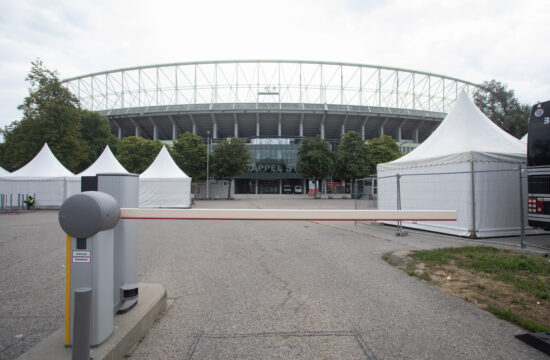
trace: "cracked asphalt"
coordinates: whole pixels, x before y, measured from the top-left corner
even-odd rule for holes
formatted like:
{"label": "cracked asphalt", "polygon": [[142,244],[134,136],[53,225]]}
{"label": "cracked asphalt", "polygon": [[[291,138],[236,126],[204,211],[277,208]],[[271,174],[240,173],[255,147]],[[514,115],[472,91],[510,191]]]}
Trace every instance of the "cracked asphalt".
{"label": "cracked asphalt", "polygon": [[[382,260],[382,255],[390,251],[478,244],[462,239],[415,231],[404,237],[395,237],[393,228],[352,223],[205,221],[139,221],[138,281],[164,284],[168,293],[170,307],[132,352],[130,359],[547,359],[545,355],[515,339],[513,335],[525,332],[464,301],[447,295],[435,288],[394,268]],[[56,211],[45,211],[32,214],[0,216],[0,359],[12,359],[63,325],[63,311],[65,238],[58,225]],[[196,208],[354,208],[353,200],[306,200],[298,196],[250,196],[234,201],[198,201]],[[550,247],[549,236],[536,236],[528,240]],[[517,242],[513,237],[503,241]]]}

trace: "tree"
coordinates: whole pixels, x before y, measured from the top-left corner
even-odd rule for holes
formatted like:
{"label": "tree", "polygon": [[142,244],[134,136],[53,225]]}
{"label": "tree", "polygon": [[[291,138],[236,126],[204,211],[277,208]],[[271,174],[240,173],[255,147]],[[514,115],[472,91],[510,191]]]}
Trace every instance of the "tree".
{"label": "tree", "polygon": [[508,90],[507,85],[492,79],[491,81],[486,81],[481,84],[481,89],[476,89],[473,94],[474,102],[486,116],[494,122],[501,128],[517,138],[520,138],[527,133],[528,121],[530,114],[530,106],[520,104],[516,98],[513,90]]}
{"label": "tree", "polygon": [[228,194],[227,199],[230,199],[231,187],[231,179],[236,176],[244,174],[249,170],[251,158],[248,150],[245,144],[245,140],[233,137],[229,141],[225,140],[214,146],[210,159],[211,159],[210,166],[213,176],[217,179],[222,179],[229,180]]}
{"label": "tree", "polygon": [[362,135],[355,131],[350,131],[343,135],[342,140],[338,146],[336,157],[335,166],[336,177],[343,179],[349,179],[353,182],[356,179],[365,177],[370,174],[370,166],[368,156],[367,146],[365,142],[362,138]]}
{"label": "tree", "polygon": [[5,149],[4,158],[7,170],[12,171],[17,169],[29,162],[38,152],[46,141],[56,156],[69,170],[74,172],[79,170],[79,166],[88,159],[85,143],[82,139],[80,133],[81,129],[79,104],[78,99],[63,86],[57,76],[56,72],[46,69],[40,59],[33,61],[31,69],[25,80],[30,82],[29,94],[18,108],[23,111],[23,119],[13,122],[4,129]]}
{"label": "tree", "polygon": [[315,194],[317,194],[317,181],[324,179],[329,175],[332,169],[334,161],[334,156],[328,143],[321,139],[319,135],[315,137],[310,137],[303,140],[300,148],[298,151],[297,171],[305,177],[313,179],[315,186]]}
{"label": "tree", "polygon": [[171,154],[177,165],[189,176],[195,181],[198,181],[206,179],[206,173],[207,153],[206,144],[204,144],[202,137],[189,132],[182,134],[180,134],[177,140],[173,144]]}
{"label": "tree", "polygon": [[377,170],[376,171],[377,164],[392,161],[400,157],[401,155],[399,147],[394,139],[389,136],[385,135],[381,138],[375,138],[368,140],[367,147],[367,155],[369,159],[370,167],[370,174],[372,175],[376,174]]}
{"label": "tree", "polygon": [[99,113],[85,110],[81,110],[80,115],[80,119],[82,127],[81,132],[81,137],[85,142],[89,160],[81,167],[86,168],[97,159],[107,145],[108,145],[115,154],[117,152],[118,140],[116,136],[112,135],[108,119]]}
{"label": "tree", "polygon": [[141,137],[130,136],[125,138],[119,142],[118,147],[117,159],[129,172],[139,174],[143,172],[155,159],[162,147],[162,143],[157,140],[147,140]]}

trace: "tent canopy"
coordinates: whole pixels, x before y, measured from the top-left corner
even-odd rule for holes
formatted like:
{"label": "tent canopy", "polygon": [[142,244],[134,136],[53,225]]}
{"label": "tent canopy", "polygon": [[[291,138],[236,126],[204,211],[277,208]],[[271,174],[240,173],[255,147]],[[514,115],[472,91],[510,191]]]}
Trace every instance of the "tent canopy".
{"label": "tent canopy", "polygon": [[76,175],[79,176],[94,176],[100,173],[129,173],[119,162],[113,154],[109,146],[107,145],[102,153],[93,164],[88,167],[89,168]]}
{"label": "tent canopy", "polygon": [[139,176],[139,207],[190,207],[191,203],[191,179],[179,168],[170,155],[165,146],[163,146],[153,163]]}
{"label": "tent canopy", "polygon": [[47,143],[45,143],[39,153],[27,164],[19,169],[4,176],[8,178],[58,178],[72,176],[75,175],[64,167],[51,151]]}
{"label": "tent canopy", "polygon": [[[394,161],[378,165],[378,209],[395,209],[397,205],[398,174],[399,174],[400,208],[412,210],[446,210],[450,209],[458,211],[458,220],[450,222],[405,222],[405,226],[465,236],[473,235],[482,237],[516,235],[520,232],[519,166],[526,162],[526,146],[519,140],[502,130],[483,114],[463,91],[457,100],[454,107],[434,133],[412,152]],[[526,194],[526,183],[522,185]]]}
{"label": "tent canopy", "polygon": [[524,135],[520,140],[523,144],[527,144],[528,142],[528,133]]}
{"label": "tent canopy", "polygon": [[9,174],[9,172],[3,168],[1,166],[0,169],[0,176],[3,176]]}
{"label": "tent canopy", "polygon": [[378,169],[394,169],[469,161],[498,161],[525,158],[526,154],[526,147],[520,141],[500,128],[484,115],[469,98],[463,90],[459,95],[454,107],[448,114],[434,133],[413,151],[400,158],[388,163],[378,165]]}
{"label": "tent canopy", "polygon": [[140,179],[174,179],[172,178],[190,179],[177,165],[172,158],[164,145],[161,150],[151,165],[140,175]]}

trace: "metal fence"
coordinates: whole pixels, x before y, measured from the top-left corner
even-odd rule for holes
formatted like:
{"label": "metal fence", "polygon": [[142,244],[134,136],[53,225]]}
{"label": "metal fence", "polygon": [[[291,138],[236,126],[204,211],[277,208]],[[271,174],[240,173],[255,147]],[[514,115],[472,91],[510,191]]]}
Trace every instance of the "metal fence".
{"label": "metal fence", "polygon": [[[524,249],[528,246],[550,250],[550,244],[547,240],[538,245],[527,240],[526,233],[543,233],[527,226],[527,169],[509,164],[489,165],[476,163],[477,170],[449,171],[434,173],[426,173],[407,171],[374,178],[358,179],[355,185],[355,209],[362,209],[445,210],[459,210],[459,219],[457,229],[446,228],[437,224],[430,227],[429,222],[421,223],[406,223],[406,227],[466,237],[476,241],[516,246]],[[407,235],[400,221],[389,224],[396,225],[396,236]],[[459,226],[466,226],[468,234],[460,234]],[[494,235],[499,227],[507,228],[500,234]],[[511,237],[519,235],[519,242]]]}
{"label": "metal fence", "polygon": [[0,214],[17,213],[30,211],[34,211],[34,206],[27,206],[27,202],[31,194],[33,198],[36,199],[36,195],[34,194],[13,193],[7,194],[2,193],[0,196]]}

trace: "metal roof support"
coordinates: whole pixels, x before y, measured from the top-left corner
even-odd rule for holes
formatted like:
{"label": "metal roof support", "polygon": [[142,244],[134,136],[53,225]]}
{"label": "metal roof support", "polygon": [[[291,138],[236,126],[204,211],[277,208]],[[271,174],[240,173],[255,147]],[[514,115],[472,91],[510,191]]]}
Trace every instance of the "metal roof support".
{"label": "metal roof support", "polygon": [[193,134],[197,135],[197,129],[196,122],[194,118],[193,114],[189,114],[189,117],[192,122],[192,130]]}
{"label": "metal roof support", "polygon": [[217,139],[218,137],[218,130],[216,117],[214,113],[211,113],[212,125],[212,134],[213,139]]}
{"label": "metal roof support", "polygon": [[363,121],[361,129],[362,139],[365,140],[366,134],[366,125],[369,119],[369,117],[367,116],[365,116],[364,121]]}
{"label": "metal roof support", "polygon": [[234,137],[238,138],[239,137],[239,133],[238,118],[236,113],[233,114],[234,118]]}
{"label": "metal roof support", "polygon": [[414,143],[419,143],[419,130],[422,125],[423,125],[424,121],[423,119],[414,130],[413,133],[413,139]]}
{"label": "metal roof support", "polygon": [[401,130],[404,125],[407,121],[407,119],[404,119],[399,125],[397,128],[396,141],[400,142],[402,139],[402,132]]}
{"label": "metal roof support", "polygon": [[388,118],[385,118],[380,126],[379,131],[379,136],[381,139],[384,135],[384,127],[388,120]]}
{"label": "metal roof support", "polygon": [[135,135],[136,137],[140,137],[141,135],[141,128],[137,122],[134,118],[129,118],[130,122],[131,121],[135,128]]}
{"label": "metal roof support", "polygon": [[118,139],[121,140],[122,138],[122,129],[120,125],[117,120],[112,119],[114,120],[111,120],[115,125],[117,128]]}
{"label": "metal roof support", "polygon": [[343,121],[341,128],[341,135],[342,137],[345,133],[345,127],[348,119],[348,115],[346,114]]}
{"label": "metal roof support", "polygon": [[148,118],[151,123],[153,126],[153,140],[157,140],[159,139],[158,132],[158,127],[156,123],[150,115]]}
{"label": "metal roof support", "polygon": [[168,117],[172,125],[172,139],[175,140],[176,140],[178,136],[178,132],[183,132],[182,130],[173,118],[173,116],[172,115],[168,115]]}
{"label": "metal roof support", "polygon": [[327,114],[325,111],[321,120],[320,127],[321,139],[325,140],[325,123],[327,115]]}

